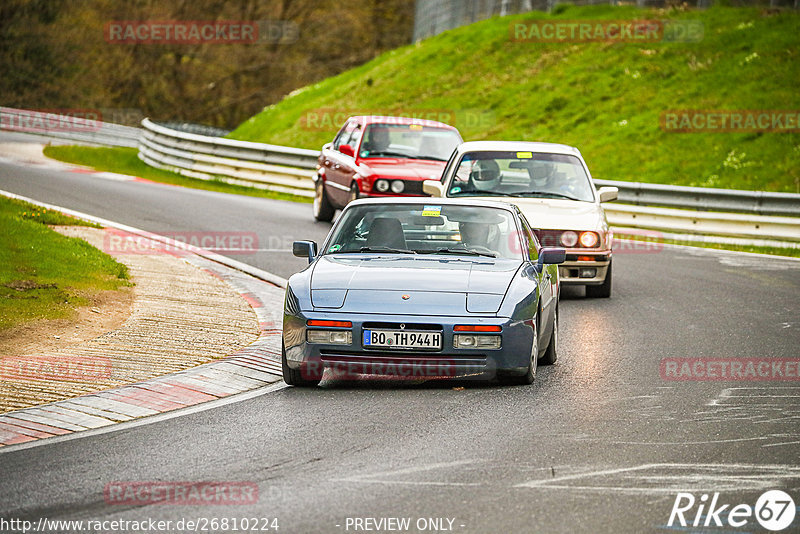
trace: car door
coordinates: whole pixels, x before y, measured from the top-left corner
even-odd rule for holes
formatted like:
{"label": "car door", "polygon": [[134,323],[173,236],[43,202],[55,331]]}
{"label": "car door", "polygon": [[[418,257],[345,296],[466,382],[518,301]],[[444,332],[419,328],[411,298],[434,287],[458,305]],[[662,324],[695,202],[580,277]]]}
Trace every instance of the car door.
{"label": "car door", "polygon": [[[543,265],[543,270],[539,277],[539,291],[542,315],[539,326],[543,329],[540,333],[540,340],[544,343],[549,339],[552,332],[555,307],[557,302],[555,297],[557,288],[557,275],[554,276],[554,271],[550,265]],[[531,261],[535,263],[537,261],[540,248],[539,243],[534,233],[526,219],[521,215],[520,219],[522,223],[524,239],[528,246],[528,253]]]}
{"label": "car door", "polygon": [[350,194],[350,188],[355,172],[355,158],[341,152],[341,147],[349,144],[354,132],[361,129],[357,121],[352,120],[347,123],[334,140],[324,162],[326,169],[326,193],[336,208],[341,208],[347,204]]}

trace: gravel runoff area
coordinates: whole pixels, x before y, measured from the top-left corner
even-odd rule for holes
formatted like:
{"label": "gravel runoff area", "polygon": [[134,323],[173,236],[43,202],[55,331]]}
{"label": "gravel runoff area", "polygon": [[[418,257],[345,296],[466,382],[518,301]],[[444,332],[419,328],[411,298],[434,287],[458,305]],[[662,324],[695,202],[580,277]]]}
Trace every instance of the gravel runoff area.
{"label": "gravel runoff area", "polygon": [[135,286],[132,312],[121,326],[86,341],[52,345],[52,339],[42,343],[40,351],[27,345],[25,353],[0,359],[0,445],[10,445],[133,419],[191,405],[259,387],[280,380],[278,321],[282,307],[282,289],[194,254],[150,242],[151,251],[142,251],[142,237],[127,235],[135,244],[117,251],[108,245],[120,236],[120,231],[82,227],[59,227],[60,232],[86,240],[128,266]]}

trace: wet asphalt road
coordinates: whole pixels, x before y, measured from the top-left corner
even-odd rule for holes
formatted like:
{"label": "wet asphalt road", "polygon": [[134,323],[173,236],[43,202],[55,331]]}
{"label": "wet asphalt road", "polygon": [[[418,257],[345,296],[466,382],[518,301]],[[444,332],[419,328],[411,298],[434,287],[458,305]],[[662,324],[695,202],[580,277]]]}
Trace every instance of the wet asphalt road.
{"label": "wet asphalt road", "polygon": [[[667,248],[646,253],[617,253],[614,260],[614,291],[611,300],[585,300],[582,290],[566,290],[561,303],[561,358],[555,366],[540,369],[534,387],[441,383],[405,385],[382,381],[330,382],[312,390],[285,388],[251,399],[147,425],[0,454],[0,514],[1,518],[118,519],[278,518],[279,532],[354,532],[354,518],[409,518],[408,532],[432,532],[435,517],[454,532],[656,532],[665,531],[678,491],[718,496],[719,505],[753,504],[766,489],[784,490],[800,505],[800,386],[795,380],[745,381],[676,381],[663,378],[659,368],[663,358],[797,358],[800,348],[800,262],[706,251]],[[322,239],[330,226],[312,222],[310,206],[15,166],[0,163],[0,189],[156,232],[195,231],[256,231],[260,241],[284,249],[234,257],[285,277],[305,265],[287,251],[293,238]],[[104,486],[119,481],[252,481],[260,487],[256,504],[229,506],[108,505],[103,498]],[[714,528],[712,532],[764,531],[752,516],[743,528]],[[691,523],[698,509],[696,505],[684,514]],[[800,518],[786,532],[800,530]]]}

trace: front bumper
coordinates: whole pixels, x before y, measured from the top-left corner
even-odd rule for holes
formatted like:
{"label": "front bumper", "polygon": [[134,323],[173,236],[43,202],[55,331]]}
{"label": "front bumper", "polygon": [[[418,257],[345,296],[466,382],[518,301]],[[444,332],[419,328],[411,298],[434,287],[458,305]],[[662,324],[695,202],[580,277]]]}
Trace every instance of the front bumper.
{"label": "front bumper", "polygon": [[[386,315],[307,312],[301,312],[297,315],[285,314],[283,336],[287,365],[306,374],[310,378],[320,379],[324,370],[332,371],[335,376],[378,375],[409,379],[456,378],[492,379],[498,374],[525,374],[529,365],[534,328],[532,321],[514,321],[508,318],[494,318]],[[441,350],[369,348],[363,345],[363,330],[367,328],[394,329],[404,323],[409,331],[422,327],[442,332],[442,346]],[[457,324],[501,325],[502,344],[499,349],[473,349],[453,348],[454,334],[453,327]],[[347,345],[307,343],[306,331],[313,328],[305,325],[308,319],[352,321],[352,343]]]}
{"label": "front bumper", "polygon": [[[560,283],[568,285],[601,285],[605,280],[606,276],[611,259],[610,251],[599,254],[587,254],[584,249],[578,253],[568,250],[566,261],[558,266]],[[585,259],[578,259],[579,254],[582,257],[591,257],[591,260]],[[593,269],[593,275],[590,275]]]}

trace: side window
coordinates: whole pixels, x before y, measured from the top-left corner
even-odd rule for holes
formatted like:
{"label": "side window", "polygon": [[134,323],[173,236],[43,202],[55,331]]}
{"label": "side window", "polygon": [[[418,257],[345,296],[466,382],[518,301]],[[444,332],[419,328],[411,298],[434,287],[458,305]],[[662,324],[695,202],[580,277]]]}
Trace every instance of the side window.
{"label": "side window", "polygon": [[352,122],[348,122],[340,131],[336,137],[333,144],[333,149],[338,150],[342,144],[347,144],[347,140],[349,140],[350,136],[356,125],[356,123]]}
{"label": "side window", "polygon": [[523,217],[520,217],[523,225],[524,239],[528,245],[528,250],[531,261],[535,261],[538,260],[539,243],[537,238],[535,234],[531,228],[527,220]]}
{"label": "side window", "polygon": [[360,139],[362,133],[362,129],[360,124],[356,124],[356,125],[349,137],[348,141],[341,144],[349,144],[357,153],[358,149],[358,143]]}

